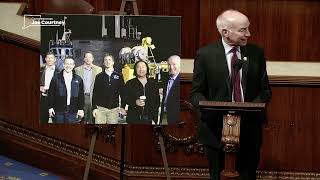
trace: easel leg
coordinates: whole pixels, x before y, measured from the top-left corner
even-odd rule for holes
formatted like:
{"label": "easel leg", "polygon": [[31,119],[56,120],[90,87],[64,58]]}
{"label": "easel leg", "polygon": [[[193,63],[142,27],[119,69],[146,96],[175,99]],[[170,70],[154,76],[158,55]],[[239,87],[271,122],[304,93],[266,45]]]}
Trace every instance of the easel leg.
{"label": "easel leg", "polygon": [[125,134],[126,136],[125,129],[125,125],[121,125],[122,130],[121,145],[121,152],[120,167],[120,180],[123,180],[124,178],[124,173],[125,157]]}
{"label": "easel leg", "polygon": [[90,171],[90,166],[92,159],[94,149],[97,135],[98,134],[98,130],[95,130],[92,136],[89,150],[88,158],[86,163],[85,172],[83,178],[83,180],[87,180],[88,179],[89,169]]}
{"label": "easel leg", "polygon": [[170,174],[167,160],[164,144],[163,137],[160,131],[158,134],[159,136],[159,138],[161,153],[164,165],[165,172],[167,179],[168,180],[172,179],[170,178]]}
{"label": "easel leg", "polygon": [[122,12],[124,12],[126,3],[128,2],[132,3],[134,15],[139,15],[139,13],[136,0],[122,0],[120,10],[120,12],[124,13]]}

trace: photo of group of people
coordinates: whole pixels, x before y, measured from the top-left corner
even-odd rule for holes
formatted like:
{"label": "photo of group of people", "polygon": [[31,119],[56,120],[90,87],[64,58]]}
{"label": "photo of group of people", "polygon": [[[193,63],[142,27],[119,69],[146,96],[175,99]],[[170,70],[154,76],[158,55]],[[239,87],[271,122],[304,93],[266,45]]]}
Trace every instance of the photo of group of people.
{"label": "photo of group of people", "polygon": [[52,123],[79,123],[83,120],[85,123],[106,124],[131,123],[144,124],[166,124],[175,123],[178,119],[179,115],[180,81],[180,57],[174,54],[168,58],[169,79],[159,83],[155,78],[149,78],[149,67],[148,63],[142,60],[138,61],[134,64],[134,78],[125,83],[122,73],[118,72],[114,70],[114,57],[109,54],[105,54],[103,68],[93,64],[94,58],[92,52],[86,52],[84,58],[84,64],[75,68],[75,63],[73,59],[67,57],[64,61],[63,68],[59,73],[55,68],[55,57],[52,52],[48,52],[45,58],[46,63],[41,68],[41,82],[40,86],[41,96],[41,122],[47,123],[51,119]]}
{"label": "photo of group of people", "polygon": [[[64,123],[75,124],[79,123],[90,124],[159,124],[165,125],[175,123],[179,121],[180,109],[180,64],[181,60],[178,55],[180,52],[180,42],[169,42],[175,39],[170,39],[165,43],[171,43],[175,50],[169,50],[173,47],[168,48],[164,51],[158,50],[157,53],[165,59],[158,60],[155,56],[158,54],[152,52],[151,44],[137,52],[123,54],[121,50],[123,45],[138,45],[138,43],[145,36],[144,32],[137,32],[139,26],[135,27],[136,33],[134,37],[130,34],[132,23],[140,21],[129,19],[125,17],[101,17],[104,25],[107,19],[122,22],[122,26],[125,27],[125,22],[129,22],[130,26],[128,30],[130,37],[125,36],[127,31],[120,27],[115,27],[112,37],[102,37],[102,39],[94,39],[90,36],[82,39],[72,40],[71,30],[67,30],[64,26],[64,32],[61,39],[57,37],[55,41],[49,40],[45,37],[41,40],[41,48],[47,52],[42,52],[43,59],[40,68],[40,119],[41,123]],[[53,30],[47,31],[48,27],[41,29],[41,37],[50,36]],[[133,72],[131,76],[122,69],[130,67]],[[151,17],[139,17],[144,24]],[[180,37],[180,25],[178,22],[176,32]],[[164,37],[159,37],[153,36],[153,43]],[[121,28],[121,37],[117,32],[117,28]],[[85,38],[90,39],[85,41],[88,45],[83,44]],[[160,62],[162,66],[165,64],[165,68],[160,68]],[[70,15],[63,19],[70,19]],[[162,16],[160,21],[165,22]],[[172,23],[173,18],[169,18]],[[149,33],[145,35],[154,35]]]}

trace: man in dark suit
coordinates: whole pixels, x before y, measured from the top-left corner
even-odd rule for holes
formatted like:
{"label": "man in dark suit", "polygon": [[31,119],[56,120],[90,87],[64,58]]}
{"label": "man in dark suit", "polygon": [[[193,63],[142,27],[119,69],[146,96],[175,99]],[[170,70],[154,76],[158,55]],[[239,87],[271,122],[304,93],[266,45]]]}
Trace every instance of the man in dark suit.
{"label": "man in dark suit", "polygon": [[167,60],[169,72],[169,77],[167,81],[165,81],[163,89],[163,97],[161,109],[161,124],[163,125],[172,124],[178,122],[180,117],[180,64],[181,60],[179,56],[175,55],[171,55]]}
{"label": "man in dark suit", "polygon": [[[55,66],[56,59],[54,54],[52,52],[48,52],[46,55],[45,59],[46,63],[44,64],[40,64],[40,122],[43,123],[48,123],[49,116],[48,113],[48,91],[51,80],[53,76],[59,72]],[[41,59],[40,59],[41,61],[43,60]]]}
{"label": "man in dark suit", "polygon": [[[249,27],[250,24],[248,18],[243,14],[234,10],[226,10],[216,20],[218,30],[221,35],[221,40],[214,44],[211,44],[198,50],[196,60],[195,58],[191,95],[191,99],[194,106],[198,108],[199,101],[206,100],[215,101],[258,102],[268,102],[271,98],[271,91],[266,70],[266,62],[263,50],[252,44],[247,44],[247,41],[250,36]],[[256,170],[258,165],[260,149],[262,141],[262,123],[261,116],[257,114],[247,114],[242,116],[240,142],[240,147],[237,156],[236,167],[240,174],[240,178],[247,180],[256,179]],[[209,162],[210,178],[218,180],[224,163],[224,155],[221,142],[222,126],[222,114],[215,114],[201,113],[200,121],[198,126],[199,130],[199,139],[201,143],[205,145]],[[242,69],[235,70],[239,60],[242,62]]]}
{"label": "man in dark suit", "polygon": [[66,58],[64,61],[64,69],[53,77],[50,84],[48,97],[49,99],[49,116],[53,118],[53,123],[75,123],[79,122],[77,117],[82,118],[84,115],[83,109],[84,107],[84,87],[82,78],[73,71],[75,64],[73,58]]}

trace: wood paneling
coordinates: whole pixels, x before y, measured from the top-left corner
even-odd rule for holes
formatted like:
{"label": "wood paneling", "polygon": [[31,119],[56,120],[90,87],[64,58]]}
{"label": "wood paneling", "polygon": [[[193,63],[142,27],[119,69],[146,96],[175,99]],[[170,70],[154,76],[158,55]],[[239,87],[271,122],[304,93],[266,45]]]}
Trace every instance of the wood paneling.
{"label": "wood paneling", "polygon": [[320,1],[306,0],[259,0],[255,1],[249,0],[237,0],[239,1],[227,0],[222,1],[216,0],[200,0],[200,47],[213,41],[217,41],[220,37],[216,29],[215,21],[217,16],[226,9],[236,9],[247,15],[251,23],[250,27],[251,37],[249,41],[257,44],[265,49],[265,54],[267,59],[277,60],[278,59],[292,61],[320,61],[320,55],[317,51],[318,42],[320,41],[320,34],[317,32],[320,27]]}
{"label": "wood paneling", "polygon": [[[194,57],[195,53],[198,48],[199,26],[199,15],[200,5],[198,0],[194,0],[186,2],[179,0],[152,0],[150,1],[142,1],[141,5],[142,13],[140,14],[147,15],[162,15],[177,16],[181,16],[181,22],[182,20],[181,29],[182,33],[181,34],[181,57]],[[171,28],[169,27],[162,27],[165,28]]]}
{"label": "wood paneling", "polygon": [[317,130],[320,125],[320,113],[319,109],[320,95],[320,86],[315,87],[293,86],[288,87],[278,86],[272,86],[273,96],[268,108],[268,123],[264,129],[264,139],[262,151],[262,156],[260,166],[261,169],[297,170],[310,171],[320,171],[320,157],[318,153],[320,149],[320,138],[317,138]]}
{"label": "wood paneling", "polygon": [[[320,113],[319,109],[320,95],[320,86],[280,85],[272,85],[273,97],[267,108],[267,117],[268,121],[264,128],[263,141],[263,145],[261,153],[261,159],[259,169],[268,170],[296,171],[300,170],[305,171],[318,172],[320,165],[319,156],[317,153],[320,149],[320,138],[317,138],[317,130],[320,125]],[[190,93],[191,84],[184,83],[181,94],[183,99],[188,99],[184,96]]]}
{"label": "wood paneling", "polygon": [[[145,15],[173,15],[182,17],[182,51],[181,53],[182,57],[194,58],[196,50],[200,47],[219,39],[220,37],[216,29],[215,19],[222,11],[230,8],[239,10],[247,15],[251,23],[250,29],[252,36],[249,41],[257,44],[265,49],[266,58],[274,60],[303,61],[320,61],[320,56],[317,52],[317,45],[320,40],[320,36],[317,30],[320,28],[320,2],[316,1],[296,0],[297,1],[285,0],[259,0],[255,1],[247,0],[241,0],[237,1],[229,0],[222,1],[216,0],[195,0],[184,3],[180,0],[151,0],[147,1],[137,0],[140,14]],[[87,0],[95,9],[94,14],[102,11],[111,10],[116,11],[120,9],[120,1],[116,0],[107,1]],[[30,0],[29,5],[30,13],[38,14],[42,12],[45,6],[45,2],[41,1]]]}
{"label": "wood paneling", "polygon": [[[264,47],[267,58],[271,59],[313,61],[319,61],[320,57],[317,53],[317,44],[320,40],[320,36],[316,31],[319,27],[319,1],[261,0],[256,1],[246,0],[233,1],[205,0],[195,0],[187,3],[181,0],[147,0],[138,0],[140,14],[167,15],[182,15],[182,56],[194,58],[196,49],[219,38],[215,26],[215,18],[223,10],[229,8],[235,8],[247,14],[251,21],[252,41]],[[77,179],[83,170],[83,163],[82,156],[75,160],[71,158],[72,148],[76,147],[83,151],[88,149],[90,140],[83,125],[39,125],[39,51],[32,43],[20,42],[16,39],[4,38],[2,33],[0,45],[0,55],[3,68],[0,72],[0,81],[3,86],[0,90],[0,119],[17,126],[40,134],[39,143],[43,139],[50,138],[55,139],[57,144],[66,144],[59,152],[49,145],[45,147],[28,145],[29,141],[24,142],[20,139],[15,139],[5,133],[1,134],[1,144],[7,148],[0,153],[10,154],[14,157],[19,157],[30,164],[40,151],[39,161],[33,162],[43,166],[49,170],[56,170],[47,162],[55,162],[63,170],[55,172],[71,177],[74,172]],[[320,115],[319,107],[320,95],[320,88],[318,84],[307,86],[293,84],[289,85],[280,82],[272,85],[273,98],[268,107],[268,123],[264,129],[264,142],[261,154],[260,170],[320,172],[320,161],[320,138],[317,139]],[[158,142],[152,126],[127,126],[126,131],[126,150],[127,176],[133,179],[142,179],[138,175],[153,178],[163,177],[162,161],[158,147]],[[180,145],[177,151],[168,153],[169,166],[178,169],[176,175],[183,179],[190,172],[196,171],[200,177],[204,178],[208,175],[206,157],[197,151],[187,154],[183,151],[184,146]],[[95,150],[95,157],[110,158],[116,162],[120,161],[121,128],[117,128],[115,135],[115,144],[105,143],[102,133],[98,138]],[[106,1],[88,0],[95,8],[96,12],[102,10],[118,10],[121,2],[117,0]],[[191,116],[187,113],[182,116],[186,119],[187,124],[186,128],[171,127],[167,129],[179,137],[190,135],[190,131],[194,131]],[[95,175],[90,175],[96,179],[106,177],[104,171],[107,170],[113,175],[118,172],[104,164],[94,163],[94,169]],[[181,100],[189,100],[191,85],[190,78],[182,78]],[[45,1],[29,0],[29,6],[31,14],[39,14],[43,9]],[[62,167],[75,165],[73,170]],[[46,153],[52,156],[46,161]],[[141,170],[147,166],[145,174]],[[27,151],[17,150],[25,147]],[[63,164],[63,160],[67,160],[67,164]],[[184,174],[181,173],[186,168]]]}
{"label": "wood paneling", "polygon": [[[76,156],[69,155],[58,149],[54,150],[44,146],[29,141],[32,139],[25,140],[16,136],[10,135],[1,131],[0,132],[0,140],[1,148],[0,153],[8,157],[31,165],[58,175],[63,177],[67,179],[74,180],[82,179],[84,173],[85,165],[85,161],[80,159]],[[92,163],[91,169],[89,175],[89,179],[111,179],[109,180],[119,179],[118,171],[117,172],[103,168]]]}
{"label": "wood paneling", "polygon": [[[197,49],[211,42],[217,41],[220,37],[216,29],[215,21],[217,16],[223,11],[230,8],[239,10],[247,15],[251,23],[250,29],[252,37],[249,41],[255,43],[264,48],[267,59],[287,61],[320,61],[320,57],[317,48],[320,37],[318,30],[320,27],[320,1],[312,0],[258,0],[254,1],[250,0],[240,0],[236,1],[230,0],[193,0],[186,3],[181,0],[151,0],[145,1],[141,0],[137,0],[139,11],[141,15],[167,15],[182,16],[181,56],[185,58],[194,58],[196,54]],[[98,13],[101,11],[118,11],[120,8],[121,0],[115,0],[101,1],[95,0],[85,0],[95,8],[94,13]],[[29,14],[39,14],[43,12],[46,6],[46,1],[28,0]]]}
{"label": "wood paneling", "polygon": [[[22,126],[28,129],[34,129],[39,132],[58,139],[62,139],[67,142],[72,144],[76,144],[83,148],[89,148],[89,138],[85,138],[85,130],[84,125],[74,125],[76,126],[53,124],[39,124],[39,80],[39,52],[34,52],[22,47],[2,42],[0,43],[1,53],[1,57],[8,60],[3,61],[4,68],[0,75],[0,82],[4,83],[5,88],[1,88],[0,100],[0,118],[17,125]],[[120,151],[119,146],[114,147],[110,144],[106,144],[102,141],[98,141],[96,145],[96,149],[100,149],[103,154],[120,159]],[[120,145],[121,136],[120,129],[119,132],[117,130],[117,136],[116,143]],[[111,149],[106,152],[105,148]]]}
{"label": "wood paneling", "polygon": [[[198,48],[199,34],[199,13],[200,5],[199,0],[188,1],[188,4],[180,0],[137,0],[138,7],[140,15],[156,15],[177,16],[181,16],[181,27],[182,31],[181,38],[181,57],[194,57],[195,53]],[[94,13],[98,14],[101,11],[119,11],[120,9],[121,0],[110,0],[106,1],[94,0],[86,0],[95,8]],[[39,14],[43,12],[46,6],[46,1],[29,0],[29,13],[34,14]],[[162,27],[165,28],[171,28],[169,27]]]}

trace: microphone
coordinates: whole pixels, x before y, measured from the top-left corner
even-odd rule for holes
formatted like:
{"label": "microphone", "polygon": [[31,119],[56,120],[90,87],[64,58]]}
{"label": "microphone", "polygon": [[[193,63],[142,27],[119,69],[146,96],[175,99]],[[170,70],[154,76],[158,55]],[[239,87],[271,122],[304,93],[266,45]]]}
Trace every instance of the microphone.
{"label": "microphone", "polygon": [[244,62],[244,60],[238,59],[235,63],[234,65],[233,63],[234,76],[232,80],[231,78],[231,92],[235,91],[234,90],[235,85],[235,81],[237,77],[239,71],[242,67]]}
{"label": "microphone", "polygon": [[237,73],[242,67],[244,60],[238,59],[234,65],[233,66],[235,73]]}

